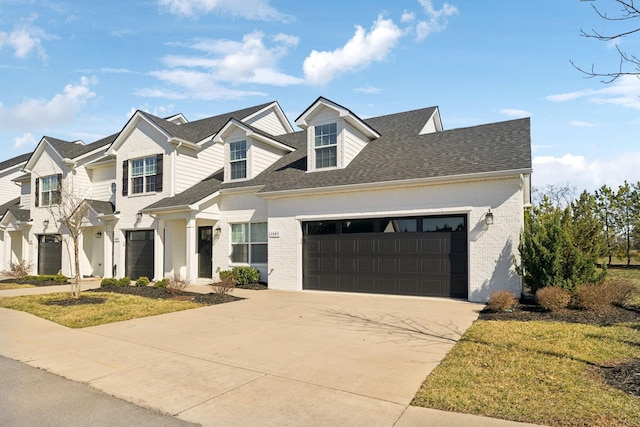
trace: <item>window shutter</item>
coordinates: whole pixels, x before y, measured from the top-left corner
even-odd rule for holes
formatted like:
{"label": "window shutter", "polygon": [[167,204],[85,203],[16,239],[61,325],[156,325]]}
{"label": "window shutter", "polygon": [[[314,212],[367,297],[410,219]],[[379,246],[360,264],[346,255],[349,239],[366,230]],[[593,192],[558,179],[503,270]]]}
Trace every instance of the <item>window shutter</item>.
{"label": "window shutter", "polygon": [[156,160],[156,170],[155,189],[158,193],[159,192],[163,191],[163,154],[158,154]]}
{"label": "window shutter", "polygon": [[127,196],[128,192],[128,160],[124,160],[126,161],[123,161],[123,165],[122,170],[123,168],[122,185],[122,194],[123,196]]}
{"label": "window shutter", "polygon": [[54,200],[56,204],[59,204],[61,200],[62,177],[62,174],[57,174],[57,178],[58,186],[57,190],[54,193]]}
{"label": "window shutter", "polygon": [[36,178],[35,183],[35,207],[38,207],[39,205],[39,188],[40,178]]}

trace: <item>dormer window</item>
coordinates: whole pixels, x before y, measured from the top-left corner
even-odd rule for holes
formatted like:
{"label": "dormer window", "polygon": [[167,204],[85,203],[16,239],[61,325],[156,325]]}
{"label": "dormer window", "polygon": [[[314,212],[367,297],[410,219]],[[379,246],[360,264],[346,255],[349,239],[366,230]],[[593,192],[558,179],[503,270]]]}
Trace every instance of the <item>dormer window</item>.
{"label": "dormer window", "polygon": [[315,149],[316,169],[334,167],[337,166],[337,123],[331,123],[329,124],[315,126],[315,144],[314,142]]}
{"label": "dormer window", "polygon": [[230,157],[230,177],[232,180],[239,179],[243,179],[247,177],[247,147],[246,140],[230,143],[229,147]]}

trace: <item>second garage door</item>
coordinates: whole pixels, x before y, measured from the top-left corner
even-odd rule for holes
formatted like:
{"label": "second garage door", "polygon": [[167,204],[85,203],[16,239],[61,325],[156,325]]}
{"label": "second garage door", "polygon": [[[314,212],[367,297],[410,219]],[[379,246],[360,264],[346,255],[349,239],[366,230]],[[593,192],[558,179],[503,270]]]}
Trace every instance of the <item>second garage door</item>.
{"label": "second garage door", "polygon": [[410,295],[467,298],[468,293],[466,216],[439,216],[434,217],[386,218],[303,222],[303,288],[308,289]]}

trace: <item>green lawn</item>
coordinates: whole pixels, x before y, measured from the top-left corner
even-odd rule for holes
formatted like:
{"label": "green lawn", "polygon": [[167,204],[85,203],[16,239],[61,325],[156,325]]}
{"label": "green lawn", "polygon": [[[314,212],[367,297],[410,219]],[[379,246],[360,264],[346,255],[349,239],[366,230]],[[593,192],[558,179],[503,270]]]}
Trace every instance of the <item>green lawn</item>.
{"label": "green lawn", "polygon": [[640,426],[640,399],[606,385],[597,367],[610,365],[621,361],[640,358],[640,323],[609,327],[551,322],[477,321],[465,334],[441,364],[426,380],[414,399],[413,405],[553,426]]}
{"label": "green lawn", "polygon": [[184,301],[144,298],[144,297],[105,292],[82,293],[79,304],[68,305],[71,295],[67,292],[42,295],[7,297],[0,297],[0,307],[24,311],[71,328],[80,328],[150,316],[200,307],[205,305],[189,301]]}
{"label": "green lawn", "polygon": [[36,286],[28,284],[8,283],[0,283],[0,290],[16,289],[27,288],[31,288],[36,287]]}

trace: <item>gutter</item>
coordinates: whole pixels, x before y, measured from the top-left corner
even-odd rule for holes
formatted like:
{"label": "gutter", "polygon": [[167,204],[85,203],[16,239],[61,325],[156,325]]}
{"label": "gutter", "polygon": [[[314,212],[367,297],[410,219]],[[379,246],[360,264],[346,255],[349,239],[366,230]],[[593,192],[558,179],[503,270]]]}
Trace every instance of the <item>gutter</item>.
{"label": "gutter", "polygon": [[454,175],[435,177],[410,179],[402,180],[339,185],[328,187],[320,187],[273,191],[268,191],[256,195],[265,199],[273,199],[300,195],[345,192],[351,192],[367,190],[399,188],[406,188],[406,187],[469,181],[475,181],[514,176],[520,176],[532,172],[531,168],[525,169],[517,169],[511,170]]}

